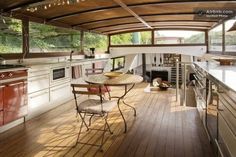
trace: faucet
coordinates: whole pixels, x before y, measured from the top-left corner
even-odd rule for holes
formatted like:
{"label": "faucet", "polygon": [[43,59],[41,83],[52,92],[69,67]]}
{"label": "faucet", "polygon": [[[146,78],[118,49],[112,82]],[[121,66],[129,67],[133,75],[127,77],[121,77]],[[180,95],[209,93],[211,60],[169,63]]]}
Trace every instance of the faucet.
{"label": "faucet", "polygon": [[5,58],[3,58],[0,54],[0,63],[1,65],[6,64],[6,62]]}
{"label": "faucet", "polygon": [[73,49],[70,54],[70,61],[72,61],[72,54],[74,53]]}

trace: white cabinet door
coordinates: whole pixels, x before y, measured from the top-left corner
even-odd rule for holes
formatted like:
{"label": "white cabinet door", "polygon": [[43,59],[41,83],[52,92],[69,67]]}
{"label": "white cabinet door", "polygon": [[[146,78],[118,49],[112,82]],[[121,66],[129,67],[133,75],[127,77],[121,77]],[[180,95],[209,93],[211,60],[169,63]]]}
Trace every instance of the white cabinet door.
{"label": "white cabinet door", "polygon": [[49,89],[45,89],[47,90],[44,90],[37,92],[28,95],[28,110],[29,114],[27,114],[31,117],[33,117],[39,114],[48,110],[47,105],[48,107],[49,101]]}
{"label": "white cabinet door", "polygon": [[70,82],[68,82],[63,84],[62,84],[51,88],[50,91],[50,102],[60,102],[60,104],[61,104],[67,101],[72,95],[71,92],[72,94],[71,85],[70,87]]}
{"label": "white cabinet door", "polygon": [[48,88],[49,88],[49,75],[47,74],[48,75],[43,75],[29,78],[28,81],[28,92],[29,94],[35,92]]}

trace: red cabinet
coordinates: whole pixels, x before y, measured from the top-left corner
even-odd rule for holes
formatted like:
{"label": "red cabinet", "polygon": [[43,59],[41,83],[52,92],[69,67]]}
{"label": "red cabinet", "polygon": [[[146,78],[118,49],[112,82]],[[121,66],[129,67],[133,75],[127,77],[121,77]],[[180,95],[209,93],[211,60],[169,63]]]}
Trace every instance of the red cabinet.
{"label": "red cabinet", "polygon": [[3,109],[3,90],[5,86],[4,85],[0,85],[0,111],[4,110]]}
{"label": "red cabinet", "polygon": [[26,115],[27,113],[27,71],[25,70],[20,70],[16,71],[12,71],[4,72],[0,73],[0,82],[1,80],[0,89],[0,126],[8,123],[18,119]]}
{"label": "red cabinet", "polygon": [[4,124],[6,124],[22,117],[26,115],[27,113],[27,97],[26,99],[27,91],[27,84],[25,80],[19,80],[17,81],[8,83],[4,88],[3,97],[4,95],[3,105],[4,103]]}
{"label": "red cabinet", "polygon": [[4,86],[0,86],[0,126],[4,125],[3,124],[3,92]]}

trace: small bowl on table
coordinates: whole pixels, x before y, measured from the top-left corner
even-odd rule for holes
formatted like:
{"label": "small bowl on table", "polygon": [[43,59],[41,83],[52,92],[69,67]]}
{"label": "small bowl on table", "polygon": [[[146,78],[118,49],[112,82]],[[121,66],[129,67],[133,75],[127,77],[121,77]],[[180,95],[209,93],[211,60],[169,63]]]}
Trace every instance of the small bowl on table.
{"label": "small bowl on table", "polygon": [[107,72],[103,74],[105,76],[109,78],[110,79],[118,77],[124,74],[122,73],[124,72]]}
{"label": "small bowl on table", "polygon": [[159,86],[160,90],[166,90],[171,87],[170,86],[169,82],[162,81],[162,82]]}

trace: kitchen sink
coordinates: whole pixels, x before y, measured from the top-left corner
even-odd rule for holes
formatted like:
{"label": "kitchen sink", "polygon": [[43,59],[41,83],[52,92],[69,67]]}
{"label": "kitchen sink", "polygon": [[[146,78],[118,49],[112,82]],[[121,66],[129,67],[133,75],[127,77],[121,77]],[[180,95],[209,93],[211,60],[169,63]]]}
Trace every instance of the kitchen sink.
{"label": "kitchen sink", "polygon": [[24,65],[14,64],[1,64],[0,67],[0,69],[6,69],[17,68],[26,67]]}

